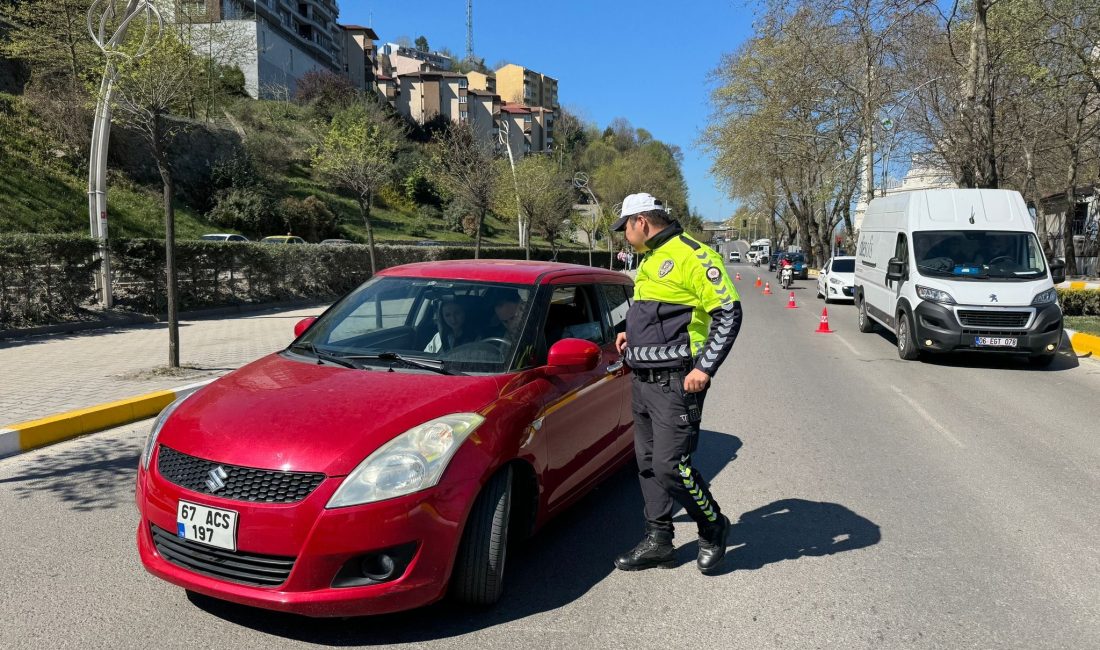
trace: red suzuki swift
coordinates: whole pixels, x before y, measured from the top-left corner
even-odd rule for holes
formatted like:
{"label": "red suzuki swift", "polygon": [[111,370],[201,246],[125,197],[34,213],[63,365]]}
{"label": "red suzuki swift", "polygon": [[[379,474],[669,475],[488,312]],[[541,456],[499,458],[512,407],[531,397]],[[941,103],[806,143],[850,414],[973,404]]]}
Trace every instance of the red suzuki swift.
{"label": "red suzuki swift", "polygon": [[383,613],[426,605],[449,593],[461,602],[489,604],[500,597],[508,540],[529,534],[627,460],[633,453],[629,377],[613,346],[615,333],[623,330],[631,283],[623,274],[582,266],[515,261],[457,261],[407,265],[383,271],[315,318],[297,323],[297,339],[286,349],[252,363],[171,404],[157,417],[140,459],[136,495],[141,517],[136,536],[142,562],[151,573],[189,590],[238,603],[313,616],[342,616]]}

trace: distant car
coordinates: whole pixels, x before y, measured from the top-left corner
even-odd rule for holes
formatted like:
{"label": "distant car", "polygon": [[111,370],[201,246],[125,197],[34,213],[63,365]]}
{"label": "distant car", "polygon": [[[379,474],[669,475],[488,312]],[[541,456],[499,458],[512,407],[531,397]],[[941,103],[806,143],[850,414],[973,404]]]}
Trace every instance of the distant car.
{"label": "distant car", "polygon": [[845,300],[850,301],[854,300],[855,258],[848,256],[839,256],[830,259],[824,266],[818,278],[817,285],[817,298],[823,298],[827,304],[833,300]]}
{"label": "distant car", "polygon": [[779,257],[782,253],[776,252],[771,254],[768,261],[768,271],[772,271],[776,270],[778,263]]}
{"label": "distant car", "polygon": [[734,262],[741,263],[741,256],[739,251],[731,251],[729,254],[729,261]]}
{"label": "distant car", "polygon": [[350,245],[355,243],[351,241],[346,239],[326,239],[320,242],[321,245],[337,246]]}
{"label": "distant car", "polygon": [[421,240],[416,242],[415,241],[415,245],[422,246],[440,246],[444,245],[443,243],[438,241],[432,240]]}
{"label": "distant car", "polygon": [[302,238],[295,236],[270,236],[262,239],[259,243],[272,244],[305,244],[306,242]]}
{"label": "distant car", "polygon": [[202,235],[200,239],[204,241],[217,241],[240,242],[249,242],[250,240],[244,236],[239,234],[214,233],[212,234],[208,234]]}

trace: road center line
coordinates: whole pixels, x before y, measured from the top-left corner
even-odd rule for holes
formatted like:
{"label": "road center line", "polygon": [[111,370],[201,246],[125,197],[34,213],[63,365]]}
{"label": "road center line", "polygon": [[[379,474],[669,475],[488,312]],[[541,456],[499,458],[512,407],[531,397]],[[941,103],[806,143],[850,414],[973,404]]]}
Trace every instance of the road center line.
{"label": "road center line", "polygon": [[905,401],[924,419],[945,438],[960,448],[965,448],[965,445],[956,438],[921,406],[917,402],[907,395],[899,388],[895,386],[891,386],[894,392]]}

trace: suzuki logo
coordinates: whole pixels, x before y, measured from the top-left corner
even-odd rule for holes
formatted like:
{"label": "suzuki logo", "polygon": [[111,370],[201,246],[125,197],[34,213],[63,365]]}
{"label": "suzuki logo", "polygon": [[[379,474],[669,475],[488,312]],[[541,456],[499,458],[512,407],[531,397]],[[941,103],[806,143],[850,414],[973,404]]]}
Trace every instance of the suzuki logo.
{"label": "suzuki logo", "polygon": [[998,299],[996,294],[990,294],[989,299],[990,297],[990,302],[998,302]]}
{"label": "suzuki logo", "polygon": [[206,485],[211,493],[217,492],[226,486],[225,480],[228,478],[228,475],[222,466],[217,466],[208,473],[209,478],[205,482]]}

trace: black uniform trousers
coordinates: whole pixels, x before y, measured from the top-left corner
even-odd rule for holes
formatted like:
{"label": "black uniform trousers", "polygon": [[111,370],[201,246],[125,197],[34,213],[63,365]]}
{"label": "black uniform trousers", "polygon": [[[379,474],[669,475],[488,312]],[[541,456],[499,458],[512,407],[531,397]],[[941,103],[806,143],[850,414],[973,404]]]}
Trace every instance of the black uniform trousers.
{"label": "black uniform trousers", "polygon": [[648,529],[673,533],[673,503],[678,502],[702,529],[720,521],[720,508],[712,497],[707,483],[690,462],[698,442],[699,420],[706,391],[687,395],[682,387],[686,370],[652,370],[640,369],[635,371],[632,388],[636,455]]}

